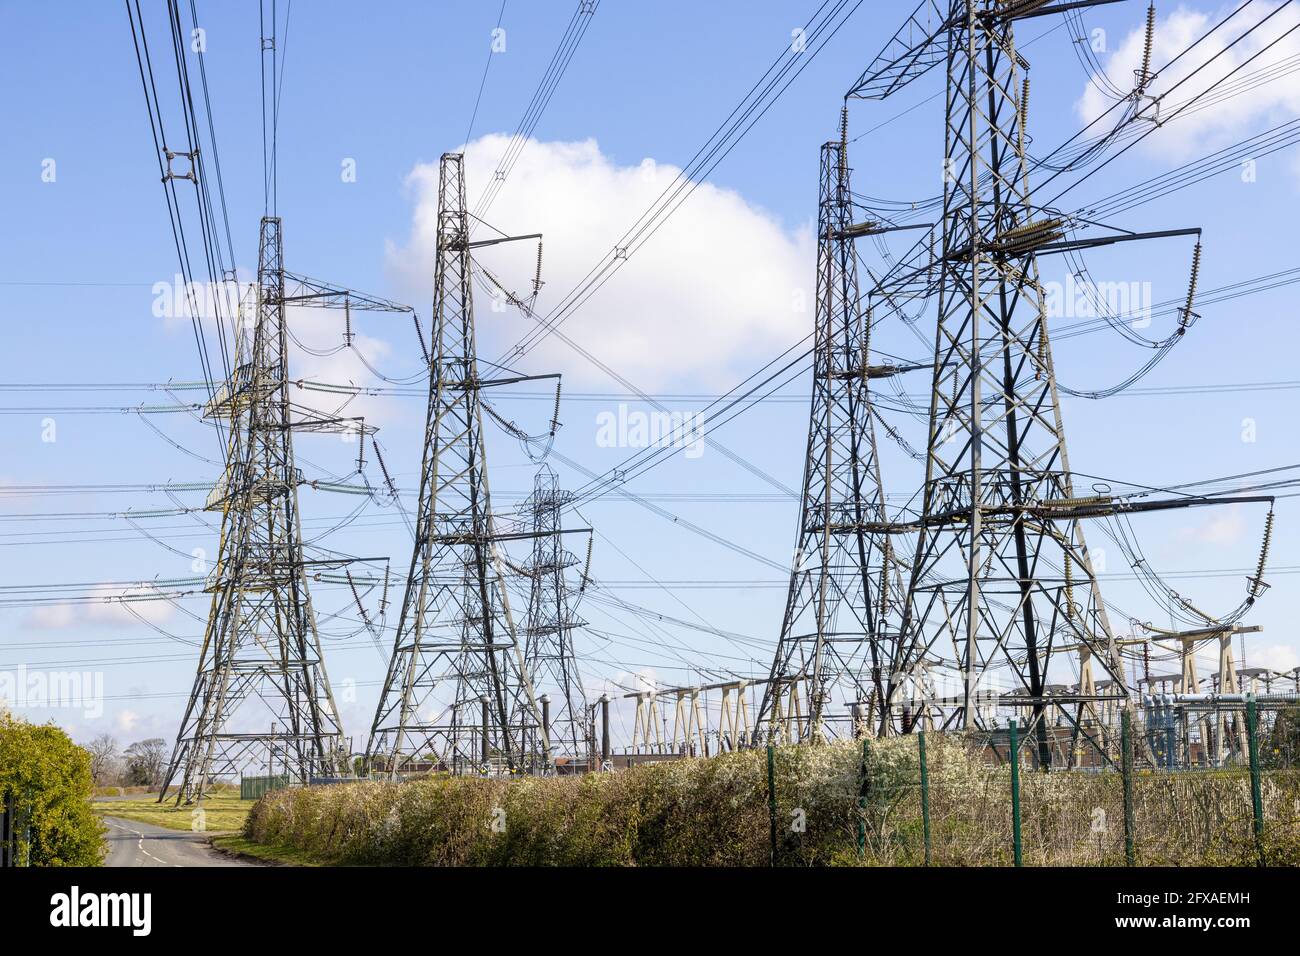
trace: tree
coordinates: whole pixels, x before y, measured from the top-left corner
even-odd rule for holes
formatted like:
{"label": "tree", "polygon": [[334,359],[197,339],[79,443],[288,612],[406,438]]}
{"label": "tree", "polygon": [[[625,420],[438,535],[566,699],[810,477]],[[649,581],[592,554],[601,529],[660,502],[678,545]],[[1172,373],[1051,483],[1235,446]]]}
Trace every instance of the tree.
{"label": "tree", "polygon": [[111,734],[101,734],[85,747],[91,758],[90,768],[93,780],[97,786],[107,785],[116,775],[120,754],[117,740]]}
{"label": "tree", "polygon": [[130,745],[125,752],[127,777],[129,785],[155,787],[161,784],[168,753],[167,743],[162,738],[151,738]]}
{"label": "tree", "polygon": [[32,866],[95,866],[101,864],[105,850],[103,841],[104,829],[90,808],[89,799],[93,792],[89,752],[73,743],[65,732],[51,724],[37,726],[0,713],[0,794],[13,794],[19,833],[18,859]]}

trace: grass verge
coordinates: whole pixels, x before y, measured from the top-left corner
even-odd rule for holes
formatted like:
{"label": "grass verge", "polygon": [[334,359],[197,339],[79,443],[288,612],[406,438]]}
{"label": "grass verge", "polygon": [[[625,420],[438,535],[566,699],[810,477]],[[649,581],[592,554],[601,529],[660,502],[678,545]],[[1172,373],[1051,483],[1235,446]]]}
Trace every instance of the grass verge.
{"label": "grass verge", "polygon": [[211,843],[218,851],[237,856],[250,858],[262,863],[282,865],[313,867],[321,865],[304,852],[291,847],[280,845],[264,845],[247,839],[239,833],[212,837]]}
{"label": "grass verge", "polygon": [[93,802],[92,806],[97,813],[176,830],[189,831],[195,829],[196,812],[203,811],[201,831],[241,831],[254,801],[240,801],[238,791],[221,791],[203,798],[202,804],[176,806],[172,801],[159,804],[156,796],[145,796],[138,800],[117,800]]}

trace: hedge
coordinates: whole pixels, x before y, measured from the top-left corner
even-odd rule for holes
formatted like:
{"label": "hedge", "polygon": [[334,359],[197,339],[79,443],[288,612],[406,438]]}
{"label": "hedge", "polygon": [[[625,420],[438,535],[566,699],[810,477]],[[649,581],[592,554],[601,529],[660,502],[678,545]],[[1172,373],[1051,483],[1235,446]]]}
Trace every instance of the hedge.
{"label": "hedge", "polygon": [[65,732],[51,724],[35,726],[0,711],[0,795],[11,794],[16,798],[17,816],[27,837],[18,848],[19,861],[32,866],[100,866],[105,855],[104,828],[91,810],[89,800],[94,790],[88,751],[74,744]]}
{"label": "hedge", "polygon": [[[273,791],[257,802],[246,823],[245,837],[263,844],[290,848],[326,864],[432,866],[550,865],[595,866],[767,866],[771,859],[766,753],[760,750],[646,764],[615,772],[566,777],[483,778],[434,775],[399,783],[371,781]],[[775,750],[779,865],[918,865],[925,859],[916,738],[900,737],[871,742],[864,766],[862,744],[850,741]],[[1190,774],[1140,773],[1134,782],[1140,864],[1250,864],[1256,860],[1250,817],[1249,776],[1242,770]],[[932,861],[945,865],[1004,865],[1012,862],[1009,772],[957,738],[934,735],[927,742]],[[1022,830],[1026,863],[1068,865],[1123,864],[1123,780],[1117,772],[1022,772]],[[1300,856],[1300,775],[1292,772],[1265,778],[1269,862],[1294,863]]]}

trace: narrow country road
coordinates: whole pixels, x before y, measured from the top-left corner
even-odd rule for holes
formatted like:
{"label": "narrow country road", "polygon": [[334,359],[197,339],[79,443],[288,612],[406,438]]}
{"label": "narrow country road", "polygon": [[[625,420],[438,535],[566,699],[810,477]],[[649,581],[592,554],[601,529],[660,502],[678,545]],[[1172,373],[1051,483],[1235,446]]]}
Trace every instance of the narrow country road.
{"label": "narrow country road", "polygon": [[105,816],[102,820],[108,829],[106,840],[109,849],[104,865],[110,867],[248,866],[256,864],[218,853],[207,844],[207,835],[193,832],[168,829],[140,822]]}

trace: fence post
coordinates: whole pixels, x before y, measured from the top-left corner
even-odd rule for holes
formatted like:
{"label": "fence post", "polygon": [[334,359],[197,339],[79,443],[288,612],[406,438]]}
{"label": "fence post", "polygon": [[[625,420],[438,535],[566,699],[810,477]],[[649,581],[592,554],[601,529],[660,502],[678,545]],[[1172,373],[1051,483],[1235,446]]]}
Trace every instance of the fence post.
{"label": "fence post", "polygon": [[611,760],[612,754],[609,717],[610,699],[608,694],[603,694],[600,700],[601,712],[601,751],[602,771],[607,762]]}
{"label": "fence post", "polygon": [[16,847],[16,826],[13,796],[5,791],[0,797],[0,868],[7,868],[15,865]]}
{"label": "fence post", "polygon": [[1019,766],[1018,751],[1018,733],[1017,720],[1013,717],[1009,723],[1009,737],[1013,835],[1013,857],[1015,867],[1021,867],[1022,861]]}
{"label": "fence post", "polygon": [[857,803],[858,808],[857,823],[857,853],[860,858],[864,856],[866,840],[866,812],[870,782],[870,770],[869,766],[870,754],[869,748],[870,740],[864,737],[862,744],[859,793]]}
{"label": "fence post", "polygon": [[[30,866],[30,810],[20,815],[16,791],[10,791],[3,794],[0,803],[0,867],[8,867]],[[30,806],[30,792],[28,798]]]}
{"label": "fence post", "polygon": [[919,759],[924,850],[924,866],[931,866],[931,844],[928,778],[925,731],[921,730],[918,735]]}
{"label": "fence post", "polygon": [[1258,723],[1257,702],[1254,694],[1248,694],[1246,705],[1246,716],[1252,803],[1254,840],[1258,864],[1264,866],[1263,831],[1264,827],[1258,742]]}
{"label": "fence post", "polygon": [[1121,712],[1121,769],[1123,784],[1123,797],[1124,831],[1126,862],[1129,867],[1135,866],[1134,813],[1133,771],[1134,758],[1130,710],[1126,706]]}
{"label": "fence post", "polygon": [[770,866],[777,866],[777,806],[775,786],[775,745],[769,744],[767,748],[767,766],[768,800],[770,831]]}

